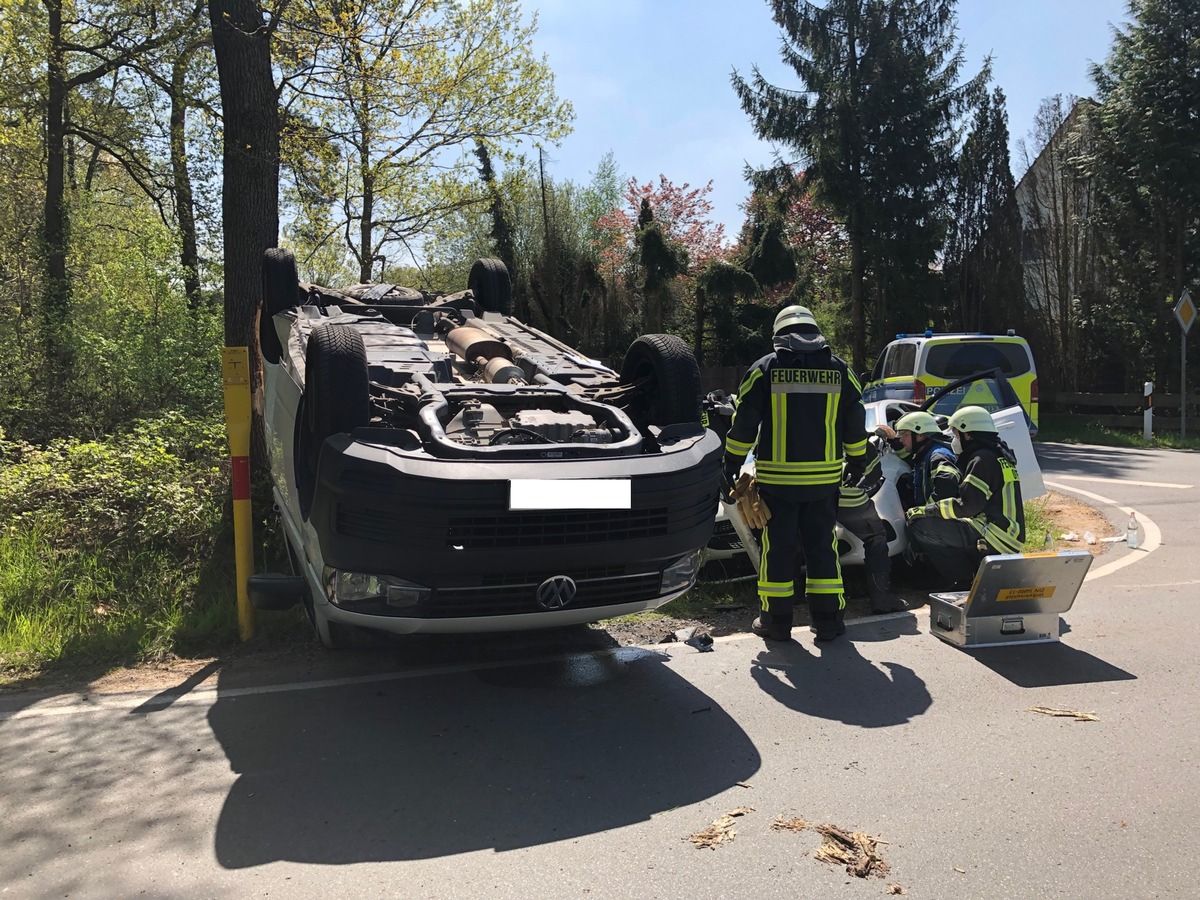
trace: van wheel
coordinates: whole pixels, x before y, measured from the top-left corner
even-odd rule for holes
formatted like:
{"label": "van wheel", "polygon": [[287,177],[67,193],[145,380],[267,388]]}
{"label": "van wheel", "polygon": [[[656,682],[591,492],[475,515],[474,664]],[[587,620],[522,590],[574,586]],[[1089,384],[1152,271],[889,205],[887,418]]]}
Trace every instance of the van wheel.
{"label": "van wheel", "polygon": [[307,344],[305,382],[298,425],[297,483],[302,514],[307,517],[311,508],[321,447],[329,436],[353,431],[370,423],[369,380],[365,348],[360,333],[345,325],[325,323],[312,328]]}
{"label": "van wheel", "polygon": [[360,333],[349,326],[328,323],[316,326],[311,332],[306,351],[306,372],[305,381],[306,409],[310,433],[320,443],[333,434],[348,433],[369,423],[370,417],[369,381],[365,347]]}
{"label": "van wheel", "polygon": [[502,260],[494,258],[477,259],[469,272],[468,287],[484,311],[510,315],[512,308],[512,295],[510,274]]}
{"label": "van wheel", "polygon": [[667,334],[651,334],[640,337],[630,346],[621,368],[621,382],[628,384],[644,382],[642,412],[647,423],[660,426],[682,423],[697,423],[701,421],[700,372],[692,351],[683,340],[676,336]]}
{"label": "van wheel", "polygon": [[278,364],[282,355],[282,347],[275,329],[273,318],[276,314],[299,305],[301,299],[297,269],[294,256],[291,251],[280,248],[268,248],[264,254],[262,269],[262,288],[259,312],[259,340],[262,356],[269,363]]}

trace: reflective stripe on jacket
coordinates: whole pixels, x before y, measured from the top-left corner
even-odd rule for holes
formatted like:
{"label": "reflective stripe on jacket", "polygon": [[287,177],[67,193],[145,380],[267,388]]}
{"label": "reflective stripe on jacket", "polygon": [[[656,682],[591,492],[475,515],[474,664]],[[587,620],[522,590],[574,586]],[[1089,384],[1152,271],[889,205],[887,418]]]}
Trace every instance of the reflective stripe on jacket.
{"label": "reflective stripe on jacket", "polygon": [[726,468],[740,464],[756,444],[755,477],[763,484],[804,487],[837,485],[841,480],[843,457],[862,457],[866,450],[865,414],[859,382],[842,359],[832,354],[821,335],[786,334],[775,337],[775,351],[756,362],[746,373],[739,390],[735,413],[726,440]]}
{"label": "reflective stripe on jacket", "polygon": [[925,514],[968,521],[993,550],[1003,553],[1022,553],[1025,536],[1025,527],[1019,475],[1015,462],[993,444],[981,442],[978,438],[969,443],[958,460],[962,473],[962,481],[957,496],[931,503],[924,508]]}

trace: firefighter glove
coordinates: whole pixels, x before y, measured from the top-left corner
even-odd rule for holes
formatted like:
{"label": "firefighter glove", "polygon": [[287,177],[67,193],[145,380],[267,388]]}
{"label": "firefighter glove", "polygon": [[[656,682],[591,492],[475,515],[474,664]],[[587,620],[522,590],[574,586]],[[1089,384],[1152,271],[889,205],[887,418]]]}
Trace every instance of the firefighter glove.
{"label": "firefighter glove", "polygon": [[907,510],[905,514],[906,521],[910,523],[913,519],[926,515],[926,507],[918,506]]}
{"label": "firefighter glove", "polygon": [[759,493],[756,479],[747,473],[742,473],[731,495],[737,504],[738,513],[746,524],[752,529],[760,530],[765,527],[771,516],[769,509]]}

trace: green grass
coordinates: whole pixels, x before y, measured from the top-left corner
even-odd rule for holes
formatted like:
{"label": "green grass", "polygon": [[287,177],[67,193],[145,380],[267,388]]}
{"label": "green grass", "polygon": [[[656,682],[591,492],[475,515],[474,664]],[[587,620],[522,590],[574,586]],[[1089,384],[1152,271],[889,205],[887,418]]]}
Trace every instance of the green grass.
{"label": "green grass", "polygon": [[1061,533],[1062,529],[1046,516],[1043,503],[1037,500],[1024,503],[1026,531],[1026,540],[1024,546],[1025,552],[1035,552],[1044,549],[1045,534],[1048,530],[1055,534]]}
{"label": "green grass", "polygon": [[[1155,430],[1149,442],[1145,441],[1141,430],[1119,429],[1091,423],[1079,416],[1043,413],[1039,418],[1039,430],[1035,440],[1041,442],[1080,443],[1107,446],[1200,450],[1200,436],[1180,437],[1178,431]],[[1200,435],[1200,422],[1195,422],[1190,429]]]}

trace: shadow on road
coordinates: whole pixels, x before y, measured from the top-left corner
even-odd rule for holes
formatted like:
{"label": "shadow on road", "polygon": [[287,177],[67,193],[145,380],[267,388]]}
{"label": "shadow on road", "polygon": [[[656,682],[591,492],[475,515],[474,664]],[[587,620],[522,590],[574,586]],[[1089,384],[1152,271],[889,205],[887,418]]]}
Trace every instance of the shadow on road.
{"label": "shadow on road", "polygon": [[865,728],[889,727],[905,723],[927,711],[933,701],[924,683],[910,668],[894,663],[881,663],[886,672],[861,656],[852,642],[843,638],[814,655],[798,643],[791,642],[761,653],[752,663],[751,676],[762,690],[786,707],[800,713]]}
{"label": "shadow on road", "polygon": [[984,648],[967,651],[973,658],[1019,687],[1041,687],[1132,680],[1137,676],[1085,652],[1063,643],[1048,643],[1024,646],[1016,645],[1006,647]]}
{"label": "shadow on road", "polygon": [[738,724],[709,698],[669,669],[662,654],[638,649],[615,649],[536,662],[301,691],[220,697],[209,712],[209,723],[238,777],[223,806],[216,829],[215,856],[226,868],[243,868],[279,860],[339,864],[367,861],[429,859],[478,850],[507,850],[578,837],[646,820],[656,813],[711,797],[750,777],[760,766],[760,755]]}
{"label": "shadow on road", "polygon": [[1130,479],[1137,479],[1161,461],[1163,451],[1149,448],[1143,449],[1124,447],[1104,447],[1089,445],[1038,442],[1033,446],[1044,475],[1052,479],[1058,474],[1069,473],[1085,476]]}

